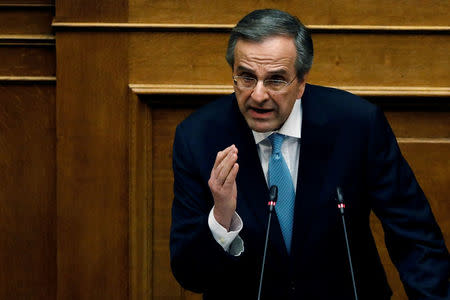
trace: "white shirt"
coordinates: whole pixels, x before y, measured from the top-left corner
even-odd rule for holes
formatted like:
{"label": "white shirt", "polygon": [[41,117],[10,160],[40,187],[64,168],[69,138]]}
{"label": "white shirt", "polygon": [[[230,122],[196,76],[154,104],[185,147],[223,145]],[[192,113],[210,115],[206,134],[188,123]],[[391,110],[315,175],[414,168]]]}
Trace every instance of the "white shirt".
{"label": "white shirt", "polygon": [[[282,154],[290,171],[295,190],[297,186],[298,168],[299,159],[302,118],[301,98],[294,103],[294,105],[290,115],[283,125],[277,132],[286,136],[281,148]],[[226,251],[233,255],[238,256],[244,251],[244,245],[242,240],[238,235],[244,225],[239,215],[235,213],[232,219],[230,227],[230,231],[228,231],[215,220],[213,213],[214,206],[209,213],[208,224],[214,238],[223,248]],[[253,135],[256,143],[261,164],[267,184],[268,180],[268,166],[272,150],[271,142],[268,138],[273,132],[259,132],[253,131]]]}

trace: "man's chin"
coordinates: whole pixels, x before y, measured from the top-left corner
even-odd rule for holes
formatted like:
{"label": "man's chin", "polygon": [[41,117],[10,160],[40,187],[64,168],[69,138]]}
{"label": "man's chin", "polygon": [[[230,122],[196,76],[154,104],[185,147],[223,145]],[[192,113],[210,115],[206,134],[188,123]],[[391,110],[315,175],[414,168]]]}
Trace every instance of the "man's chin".
{"label": "man's chin", "polygon": [[272,122],[268,121],[254,120],[247,120],[248,126],[254,131],[262,133],[267,132],[274,131],[278,129],[280,127],[278,126]]}

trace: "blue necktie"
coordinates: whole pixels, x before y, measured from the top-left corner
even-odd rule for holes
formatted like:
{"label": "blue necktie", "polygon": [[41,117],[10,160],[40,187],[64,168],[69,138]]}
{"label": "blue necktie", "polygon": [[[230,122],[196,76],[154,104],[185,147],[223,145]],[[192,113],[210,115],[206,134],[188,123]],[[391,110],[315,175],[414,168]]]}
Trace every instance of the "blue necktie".
{"label": "blue necktie", "polygon": [[284,140],[285,136],[277,133],[275,133],[268,137],[272,144],[272,153],[269,161],[268,176],[269,187],[275,184],[278,188],[278,200],[275,207],[276,212],[280,225],[288,253],[290,253],[292,236],[293,218],[295,199],[295,192],[290,172],[281,152],[281,147]]}

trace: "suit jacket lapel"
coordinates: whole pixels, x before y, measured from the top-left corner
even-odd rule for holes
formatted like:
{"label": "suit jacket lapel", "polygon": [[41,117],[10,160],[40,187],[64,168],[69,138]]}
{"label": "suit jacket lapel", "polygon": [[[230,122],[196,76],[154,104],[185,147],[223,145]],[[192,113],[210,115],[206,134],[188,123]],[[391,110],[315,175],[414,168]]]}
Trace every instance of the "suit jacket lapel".
{"label": "suit jacket lapel", "polygon": [[321,106],[318,98],[313,95],[311,86],[307,85],[305,92],[302,98],[302,105],[303,115],[299,165],[294,220],[292,251],[292,255],[301,255],[302,248],[306,246],[304,242],[307,236],[313,229],[311,226],[315,217],[319,212],[323,202],[329,199],[322,194],[326,174],[328,174],[327,168],[329,164],[335,140],[334,129],[327,125],[328,120],[325,112],[326,108]]}

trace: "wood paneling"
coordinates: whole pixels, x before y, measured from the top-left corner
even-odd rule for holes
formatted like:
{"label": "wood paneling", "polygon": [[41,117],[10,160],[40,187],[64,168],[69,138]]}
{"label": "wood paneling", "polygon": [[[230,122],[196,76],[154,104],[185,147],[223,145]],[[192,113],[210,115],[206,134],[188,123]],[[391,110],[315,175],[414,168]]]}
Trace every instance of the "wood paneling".
{"label": "wood paneling", "polygon": [[64,0],[58,0],[56,3],[56,15],[55,20],[60,22],[71,21],[84,22],[82,21],[101,22],[127,22],[128,18],[128,0],[102,1],[98,1],[84,0],[80,1]]}
{"label": "wood paneling", "polygon": [[153,204],[151,195],[153,190],[152,171],[153,167],[152,158],[153,150],[152,139],[152,125],[151,112],[147,105],[137,97],[139,96],[130,90],[129,105],[130,118],[129,120],[130,128],[129,149],[130,153],[129,160],[130,175],[129,184],[129,256],[130,283],[129,290],[129,300],[152,299],[153,290],[152,288],[153,274],[152,270],[153,260]]}
{"label": "wood paneling", "polygon": [[53,9],[50,7],[0,7],[0,34],[45,34],[52,31],[51,24],[53,17]]}
{"label": "wood paneling", "polygon": [[306,24],[339,24],[384,25],[388,24],[397,25],[450,25],[448,14],[450,7],[449,1],[432,0],[424,2],[419,0],[401,1],[391,1],[387,0],[371,1],[345,0],[347,1],[331,0],[308,1],[304,0],[299,1],[291,0],[285,1],[263,0],[252,0],[238,3],[231,1],[218,1],[196,0],[192,1],[136,0],[130,0],[129,9],[129,21],[134,22],[165,23],[202,23],[235,24],[245,15],[254,9],[269,8],[275,8],[285,10],[297,16]]}
{"label": "wood paneling", "polygon": [[171,272],[169,258],[169,233],[171,218],[171,207],[173,196],[173,175],[171,166],[172,160],[172,146],[176,125],[190,114],[193,109],[156,108],[152,108],[153,155],[153,216],[153,242],[154,246],[153,251],[153,295],[154,299],[160,299],[166,297],[173,299],[178,299],[183,293],[181,288],[175,280]]}
{"label": "wood paneling", "polygon": [[[310,77],[311,81],[326,85],[375,86],[425,86],[430,87],[447,86],[450,81],[450,74],[446,70],[450,69],[450,58],[447,54],[450,50],[450,40],[447,35],[414,35],[392,34],[348,34],[339,36],[327,34],[318,34],[314,36],[316,55]],[[439,45],[439,47],[430,47],[430,45]]]}
{"label": "wood paneling", "polygon": [[55,93],[53,85],[21,85],[0,83],[0,200],[0,299],[55,299],[56,291],[56,234],[55,161]]}
{"label": "wood paneling", "polygon": [[55,48],[50,46],[39,46],[37,47],[32,45],[26,46],[4,46],[0,45],[0,57],[2,57],[2,62],[0,65],[0,72],[1,76],[55,76],[55,62]]}
{"label": "wood paneling", "polygon": [[31,47],[36,46],[53,46],[54,48],[55,42],[54,35],[48,34],[38,34],[40,35],[34,34],[2,34],[0,37],[0,46],[27,46]]}
{"label": "wood paneling", "polygon": [[[85,21],[55,21],[51,24],[54,29],[59,31],[68,30],[81,30],[85,31],[100,30],[112,31],[110,30],[121,31],[154,32],[224,32],[229,33],[235,24],[212,24],[158,23],[108,22],[103,21],[99,22]],[[426,34],[438,33],[445,34],[450,32],[450,26],[414,26],[392,25],[326,25],[321,24],[317,25],[307,25],[311,33],[401,33],[413,34],[417,33]]]}
{"label": "wood paneling", "polygon": [[397,138],[450,138],[450,108],[445,111],[410,111],[406,110],[402,111],[387,111],[386,115]]}
{"label": "wood paneling", "polygon": [[133,33],[130,37],[130,81],[133,83],[170,83],[175,84],[179,83],[202,84],[231,84],[231,72],[224,58],[228,35],[224,33],[200,33],[196,34],[192,33]]}
{"label": "wood paneling", "polygon": [[3,6],[34,6],[32,5],[39,6],[53,6],[55,1],[53,0],[0,0],[0,5]]}
{"label": "wood paneling", "polygon": [[0,83],[6,83],[27,84],[46,84],[50,83],[53,84],[57,81],[55,76],[0,76]]}
{"label": "wood paneling", "polygon": [[0,299],[56,299],[56,156],[55,86],[54,82],[55,70],[55,58],[54,39],[50,36],[53,11],[50,1],[2,1],[0,3],[0,125],[0,197],[1,201],[0,218]]}
{"label": "wood paneling", "polygon": [[[351,34],[339,35],[318,33],[313,36],[316,53],[309,81],[318,84],[334,86],[370,86],[374,88],[386,86],[413,87],[446,87],[450,81],[450,59],[448,55],[450,48],[450,40],[447,35],[363,34]],[[132,33],[130,39],[130,77],[132,83],[213,84],[231,84],[231,72],[224,58],[228,35],[224,33],[175,33]],[[432,48],[428,45],[440,45]]]}
{"label": "wood paneling", "polygon": [[[405,105],[411,105],[406,101],[412,101],[412,104],[418,104],[416,99],[421,99],[421,105],[428,99],[435,101],[440,98],[450,97],[450,87],[395,87],[347,86],[332,86],[332,87],[344,90],[359,96],[366,98],[372,98],[377,100],[373,101],[377,103],[382,99],[392,99],[390,104]],[[129,84],[130,88],[136,93],[141,94],[169,94],[192,95],[224,95],[234,92],[232,85],[225,85],[215,84],[211,85],[193,84]],[[440,100],[443,105],[446,105],[444,100]],[[397,99],[392,102],[395,96]]]}
{"label": "wood paneling", "polygon": [[64,33],[57,35],[57,95],[57,136],[58,140],[57,153],[57,188],[58,210],[57,227],[58,299],[128,299],[129,264],[128,259],[129,217],[129,168],[128,153],[129,123],[127,76],[127,38],[125,34],[111,33]]}

